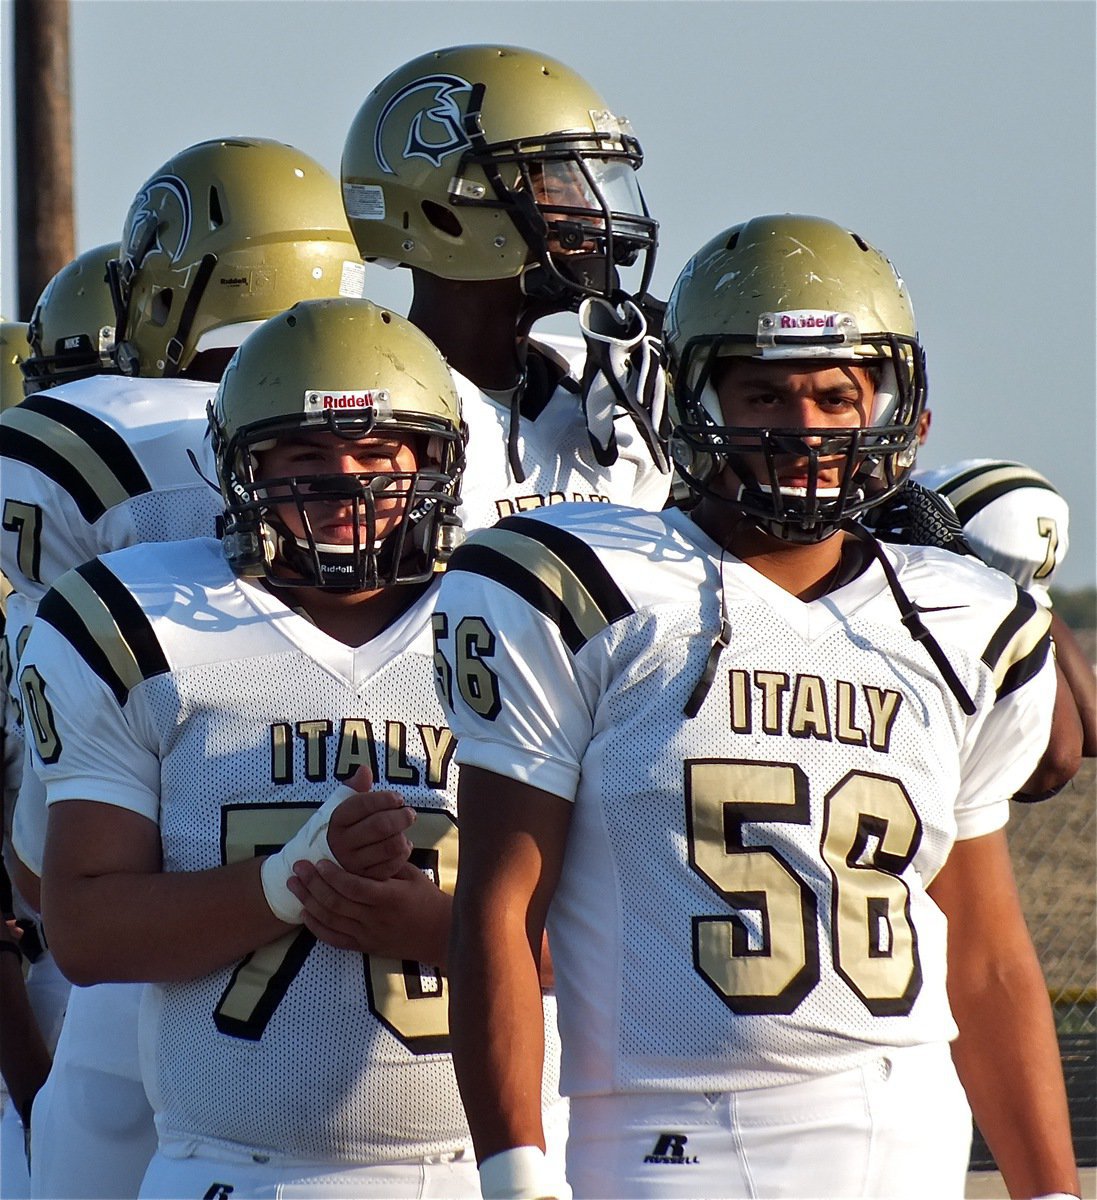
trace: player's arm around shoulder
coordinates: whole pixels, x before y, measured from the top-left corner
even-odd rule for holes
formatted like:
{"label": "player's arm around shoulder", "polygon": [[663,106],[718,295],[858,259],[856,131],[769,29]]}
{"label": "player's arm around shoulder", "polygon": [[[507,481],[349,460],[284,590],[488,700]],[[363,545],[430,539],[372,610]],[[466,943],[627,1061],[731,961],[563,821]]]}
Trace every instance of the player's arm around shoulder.
{"label": "player's arm around shoulder", "polygon": [[948,997],[960,1034],[952,1046],[953,1058],[976,1119],[1013,1197],[1030,1197],[1056,1193],[1080,1194],[1060,1059],[1047,988],[1024,919],[1012,871],[1004,829],[957,843],[928,891],[948,920]]}

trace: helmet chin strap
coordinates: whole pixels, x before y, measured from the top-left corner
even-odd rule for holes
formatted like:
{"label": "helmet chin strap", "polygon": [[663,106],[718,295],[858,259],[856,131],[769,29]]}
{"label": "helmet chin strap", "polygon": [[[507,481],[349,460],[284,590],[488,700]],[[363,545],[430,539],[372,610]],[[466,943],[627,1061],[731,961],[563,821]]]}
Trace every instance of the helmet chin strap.
{"label": "helmet chin strap", "polygon": [[603,296],[612,302],[622,297],[619,274],[616,267],[609,267],[604,255],[567,255],[552,257],[550,252],[551,262],[537,261],[529,264],[523,269],[520,279],[522,294],[534,303],[559,305],[556,311],[577,311],[582,302],[591,295]]}

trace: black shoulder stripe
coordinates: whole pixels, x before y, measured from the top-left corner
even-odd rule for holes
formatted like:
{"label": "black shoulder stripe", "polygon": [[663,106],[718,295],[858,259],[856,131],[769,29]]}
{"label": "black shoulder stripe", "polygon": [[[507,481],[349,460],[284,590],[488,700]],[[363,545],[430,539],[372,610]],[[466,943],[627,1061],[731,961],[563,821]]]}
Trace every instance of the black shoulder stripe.
{"label": "black shoulder stripe", "polygon": [[121,484],[132,497],[152,490],[151,483],[133,452],[123,437],[99,418],[78,407],[47,393],[24,399],[22,407],[35,411],[69,429],[83,440],[104,462],[108,463]]}
{"label": "black shoulder stripe", "polygon": [[988,485],[973,495],[956,505],[956,511],[961,523],[965,525],[987,506],[1002,496],[1012,491],[1024,488],[1042,488],[1052,492],[1058,491],[1050,483],[1043,479],[1031,477],[1016,477]]}
{"label": "black shoulder stripe", "polygon": [[53,396],[43,394],[31,397],[4,414],[3,455],[26,464],[43,473],[72,497],[85,520],[91,523],[99,519],[105,511],[133,497],[152,491],[151,483],[134,454],[121,436],[95,416]]}
{"label": "black shoulder stripe", "polygon": [[1028,592],[1018,588],[1016,604],[994,633],[982,655],[982,661],[992,672],[998,699],[1018,688],[1041,669],[1050,647],[1050,612],[1039,606]]}
{"label": "black shoulder stripe", "polygon": [[631,614],[634,610],[603,563],[589,546],[573,534],[528,517],[515,516],[506,518],[498,523],[496,528],[510,530],[541,543],[557,558],[564,562],[581,581],[595,600],[609,623]]}
{"label": "black shoulder stripe", "polygon": [[169,666],[149,621],[132,595],[99,560],[93,560],[61,577],[40,603],[36,615],[57,629],[112,691],[120,706],[125,704],[132,689],[144,680],[168,671]]}
{"label": "black shoulder stripe", "polygon": [[1014,661],[1005,673],[996,694],[996,699],[1000,699],[1023,686],[1043,668],[1051,649],[1052,637],[1049,629],[1042,636],[1028,654]]}
{"label": "black shoulder stripe", "polygon": [[464,572],[482,575],[502,585],[554,622],[560,629],[564,642],[573,653],[577,652],[587,640],[578,628],[560,597],[553,592],[530,571],[516,564],[512,559],[490,547],[472,544],[460,547],[447,565],[447,573]]}
{"label": "black shoulder stripe", "polygon": [[942,484],[938,490],[952,503],[962,524],[966,524],[987,506],[1011,491],[1026,488],[1040,488],[1053,492],[1058,492],[1049,481],[1035,471],[1021,464],[1008,462],[989,462],[970,468]]}
{"label": "black shoulder stripe", "polygon": [[1009,642],[1033,615],[1037,607],[1036,602],[1029,593],[1017,588],[1015,606],[993,635],[982,655],[983,662],[993,669]]}
{"label": "black shoulder stripe", "polygon": [[5,427],[2,450],[0,456],[24,463],[45,475],[72,497],[85,521],[91,524],[98,520],[106,510],[106,506],[96,491],[76,468],[63,456],[22,431],[11,427]]}
{"label": "black shoulder stripe", "polygon": [[120,706],[125,705],[130,689],[84,624],[77,611],[62,593],[53,588],[44,595],[36,611],[35,618],[52,626],[70,643],[80,656],[111,690]]}
{"label": "black shoulder stripe", "polygon": [[473,539],[456,553],[448,568],[482,574],[506,587],[557,624],[566,643],[574,653],[612,623],[635,611],[592,550],[574,536],[538,521],[517,517],[509,518],[488,529],[478,530]]}

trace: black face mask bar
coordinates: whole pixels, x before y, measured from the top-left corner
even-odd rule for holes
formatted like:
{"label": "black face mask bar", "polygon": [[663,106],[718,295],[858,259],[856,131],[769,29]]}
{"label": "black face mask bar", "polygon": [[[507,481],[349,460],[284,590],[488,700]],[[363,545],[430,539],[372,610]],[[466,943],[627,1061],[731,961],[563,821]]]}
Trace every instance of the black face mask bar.
{"label": "black face mask bar", "polygon": [[[617,267],[634,265],[641,253],[645,254],[638,295],[646,295],[654,267],[658,224],[651,218],[641,195],[642,214],[613,211],[585,159],[592,157],[625,162],[635,169],[643,160],[638,141],[620,133],[559,133],[502,143],[488,143],[483,131],[481,115],[486,86],[480,82],[473,87],[463,127],[471,145],[462,161],[480,166],[489,181],[495,201],[456,196],[453,203],[489,205],[505,208],[535,259],[523,277],[523,292],[532,299],[576,309],[585,297],[593,295],[617,302],[626,295],[620,289]],[[537,203],[530,165],[554,161],[567,162],[579,172],[597,208]],[[594,242],[598,252],[590,254],[563,254],[557,261],[548,245],[550,236],[557,238],[561,251],[578,250],[587,242]],[[517,164],[523,185],[517,189],[506,186],[498,167],[508,163]],[[589,149],[577,149],[578,140],[589,142]]]}

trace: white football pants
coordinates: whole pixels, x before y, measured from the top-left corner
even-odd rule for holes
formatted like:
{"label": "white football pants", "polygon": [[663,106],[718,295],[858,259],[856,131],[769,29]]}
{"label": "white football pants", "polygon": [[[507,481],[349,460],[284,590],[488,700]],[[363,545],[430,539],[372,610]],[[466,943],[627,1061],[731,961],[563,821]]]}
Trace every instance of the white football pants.
{"label": "white football pants", "polygon": [[456,1155],[443,1155],[413,1162],[371,1166],[344,1166],[332,1163],[256,1161],[263,1156],[225,1150],[209,1144],[192,1144],[193,1152],[184,1158],[171,1157],[159,1151],[152,1157],[138,1196],[143,1200],[261,1200],[438,1200],[480,1200],[479,1178],[471,1148]]}
{"label": "white football pants", "polygon": [[972,1133],[971,1114],[946,1044],[889,1050],[862,1067],[810,1081],[739,1092],[699,1094],[651,1093],[572,1098],[567,1160],[569,1182],[576,1200],[587,1198],[710,1198],[751,1200],[861,1198],[876,1200],[962,1200]]}

